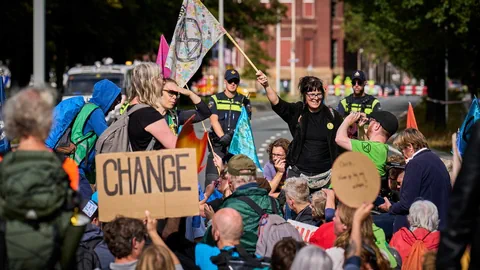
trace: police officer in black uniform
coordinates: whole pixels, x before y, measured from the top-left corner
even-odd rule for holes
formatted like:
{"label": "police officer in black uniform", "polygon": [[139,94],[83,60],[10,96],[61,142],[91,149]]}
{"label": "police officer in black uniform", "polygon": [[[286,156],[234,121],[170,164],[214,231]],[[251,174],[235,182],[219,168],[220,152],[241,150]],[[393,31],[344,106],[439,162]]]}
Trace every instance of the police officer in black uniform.
{"label": "police officer in black uniform", "polygon": [[[240,77],[239,72],[233,69],[228,69],[225,74],[225,91],[211,96],[208,106],[210,108],[212,115],[210,116],[211,128],[209,135],[211,139],[213,147],[213,151],[218,155],[226,162],[232,156],[228,152],[228,148],[232,139],[237,123],[241,113],[242,106],[246,107],[250,119],[251,117],[251,106],[248,98],[241,94],[237,93],[237,89],[240,82]],[[212,150],[209,146],[210,151],[207,162],[205,182],[205,186],[206,186],[218,178],[218,172],[214,164]]]}
{"label": "police officer in black uniform", "polygon": [[378,111],[382,109],[381,108],[379,101],[374,97],[365,93],[366,78],[364,72],[360,70],[356,70],[353,74],[352,79],[352,83],[353,93],[340,101],[337,107],[337,111],[343,116],[345,117],[352,112],[361,112],[366,114],[367,116],[374,111]]}

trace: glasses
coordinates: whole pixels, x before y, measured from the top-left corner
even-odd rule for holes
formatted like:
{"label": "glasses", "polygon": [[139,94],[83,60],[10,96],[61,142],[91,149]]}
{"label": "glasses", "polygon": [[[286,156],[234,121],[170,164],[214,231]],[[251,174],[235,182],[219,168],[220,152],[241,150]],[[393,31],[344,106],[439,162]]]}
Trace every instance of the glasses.
{"label": "glasses", "polygon": [[352,83],[353,86],[357,86],[355,85],[362,86],[363,84],[364,83],[358,80],[353,80]]}
{"label": "glasses", "polygon": [[227,81],[229,85],[230,84],[234,84],[238,85],[239,84],[239,80],[237,79],[231,79]]}
{"label": "glasses", "polygon": [[175,92],[176,91],[167,90],[163,90],[163,92],[167,92],[168,96],[172,98],[174,97],[178,98],[179,97],[179,93]]}
{"label": "glasses", "polygon": [[310,99],[317,98],[323,98],[323,94],[321,93],[306,93],[306,97],[307,95]]}

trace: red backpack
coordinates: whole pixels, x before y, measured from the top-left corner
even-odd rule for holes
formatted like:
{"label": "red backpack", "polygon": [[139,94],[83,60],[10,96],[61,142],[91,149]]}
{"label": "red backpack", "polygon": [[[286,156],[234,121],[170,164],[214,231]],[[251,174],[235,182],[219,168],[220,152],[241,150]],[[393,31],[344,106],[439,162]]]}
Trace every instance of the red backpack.
{"label": "red backpack", "polygon": [[425,253],[429,252],[424,242],[424,239],[432,232],[430,232],[421,239],[417,239],[413,232],[409,230],[412,234],[415,239],[416,239],[412,246],[410,251],[406,258],[405,262],[402,263],[402,270],[415,269],[422,269],[423,262]]}

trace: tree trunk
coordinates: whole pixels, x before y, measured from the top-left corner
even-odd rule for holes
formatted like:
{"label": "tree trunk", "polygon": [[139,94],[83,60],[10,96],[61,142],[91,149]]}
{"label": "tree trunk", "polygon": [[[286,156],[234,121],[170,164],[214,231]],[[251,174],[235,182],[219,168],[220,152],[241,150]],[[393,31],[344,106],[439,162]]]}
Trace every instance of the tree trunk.
{"label": "tree trunk", "polygon": [[[428,96],[435,101],[445,101],[445,80],[446,82],[445,73],[445,62],[441,59],[431,63],[431,68],[427,74],[426,83],[428,87]],[[426,122],[431,123],[433,122],[436,130],[444,129],[446,126],[446,119],[445,114],[446,110],[446,106],[442,104],[434,102],[428,101],[427,102]]]}

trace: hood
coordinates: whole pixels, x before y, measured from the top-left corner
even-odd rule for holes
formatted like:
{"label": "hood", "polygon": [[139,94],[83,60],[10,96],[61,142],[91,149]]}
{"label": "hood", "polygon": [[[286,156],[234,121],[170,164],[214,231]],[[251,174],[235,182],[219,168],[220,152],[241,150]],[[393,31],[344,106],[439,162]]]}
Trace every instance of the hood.
{"label": "hood", "polygon": [[107,79],[105,79],[100,81],[95,84],[92,97],[89,102],[99,106],[105,115],[107,114],[109,109],[115,100],[121,93],[121,89],[115,84]]}
{"label": "hood", "polygon": [[[440,233],[439,231],[435,231],[431,232],[427,237],[427,235],[429,231],[423,228],[419,228],[414,230],[412,236],[412,232],[405,228],[401,228],[401,236],[403,241],[409,245],[412,246],[417,239],[419,240],[423,239],[423,241],[427,249],[431,250],[432,249],[437,249],[439,244],[440,237]],[[424,238],[426,235],[426,237],[424,240]]]}
{"label": "hood", "polygon": [[87,225],[85,231],[81,239],[81,242],[85,242],[95,238],[102,237],[103,237],[103,233],[100,228],[90,223],[88,224]]}

